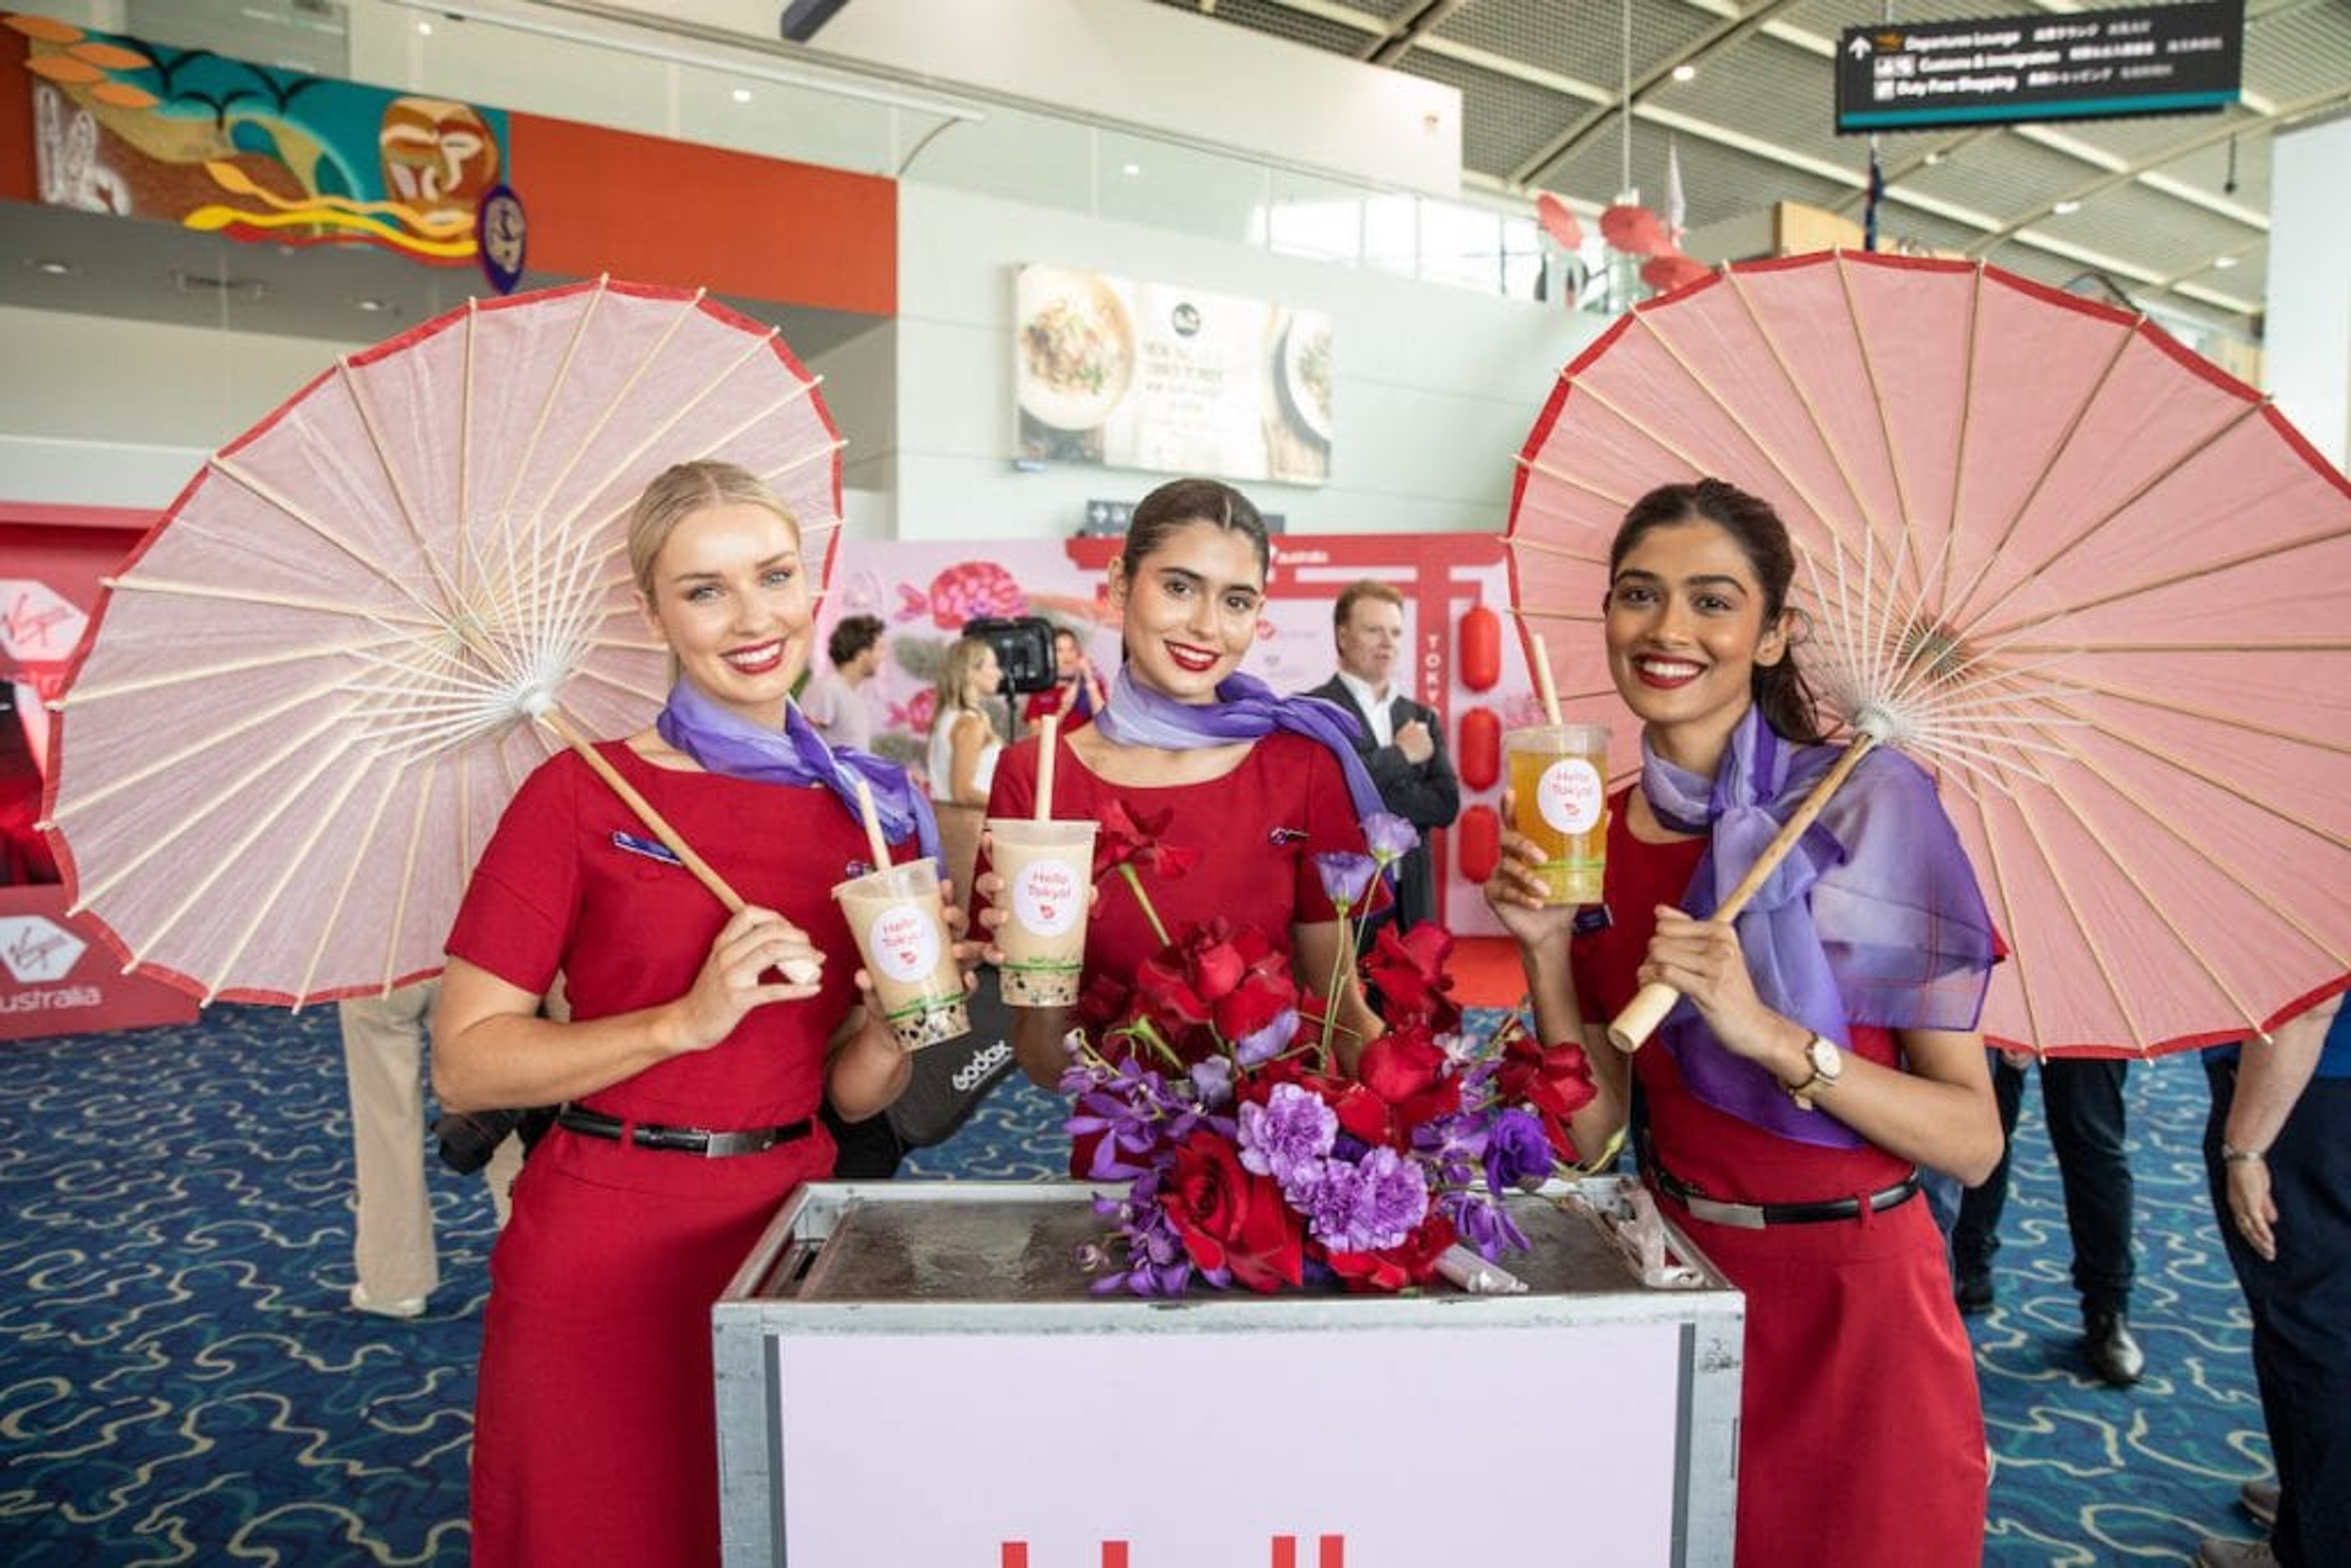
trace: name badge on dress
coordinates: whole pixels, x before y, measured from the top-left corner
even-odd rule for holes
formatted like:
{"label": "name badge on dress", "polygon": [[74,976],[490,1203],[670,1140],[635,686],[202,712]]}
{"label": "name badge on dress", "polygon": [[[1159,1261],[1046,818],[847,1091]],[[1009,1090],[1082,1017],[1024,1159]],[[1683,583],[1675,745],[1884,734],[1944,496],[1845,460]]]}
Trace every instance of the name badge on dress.
{"label": "name badge on dress", "polygon": [[615,831],[611,836],[612,844],[621,850],[673,866],[683,867],[683,862],[674,852],[657,841],[639,838],[622,831]]}

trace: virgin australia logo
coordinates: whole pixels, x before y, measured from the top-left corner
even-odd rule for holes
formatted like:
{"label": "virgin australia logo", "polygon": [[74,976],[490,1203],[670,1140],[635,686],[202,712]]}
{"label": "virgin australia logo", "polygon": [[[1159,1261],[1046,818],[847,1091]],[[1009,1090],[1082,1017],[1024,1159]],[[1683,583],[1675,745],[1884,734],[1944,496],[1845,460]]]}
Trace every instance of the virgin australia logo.
{"label": "virgin australia logo", "polygon": [[69,973],[88,944],[44,917],[32,915],[0,918],[0,959],[17,984],[29,985],[60,981]]}

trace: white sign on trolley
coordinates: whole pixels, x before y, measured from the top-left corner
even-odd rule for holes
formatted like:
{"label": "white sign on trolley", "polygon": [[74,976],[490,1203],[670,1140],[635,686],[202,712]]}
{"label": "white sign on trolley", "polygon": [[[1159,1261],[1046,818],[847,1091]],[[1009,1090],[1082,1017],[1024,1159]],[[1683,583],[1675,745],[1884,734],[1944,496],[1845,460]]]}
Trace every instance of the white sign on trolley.
{"label": "white sign on trolley", "polygon": [[[818,1184],[796,1193],[714,1311],[723,1537],[727,1565],[886,1563],[897,1568],[1529,1568],[1729,1564],[1744,1301],[1698,1259],[1690,1290],[1645,1290],[1593,1217],[1531,1200],[1511,1210],[1535,1245],[1505,1260],[1530,1287],[1525,1294],[1469,1296],[1445,1286],[1405,1296],[1198,1291],[1174,1301],[1092,1296],[1073,1255],[1102,1229],[1083,1185],[963,1183]],[[1613,1204],[1614,1184],[1593,1180],[1588,1202]]]}

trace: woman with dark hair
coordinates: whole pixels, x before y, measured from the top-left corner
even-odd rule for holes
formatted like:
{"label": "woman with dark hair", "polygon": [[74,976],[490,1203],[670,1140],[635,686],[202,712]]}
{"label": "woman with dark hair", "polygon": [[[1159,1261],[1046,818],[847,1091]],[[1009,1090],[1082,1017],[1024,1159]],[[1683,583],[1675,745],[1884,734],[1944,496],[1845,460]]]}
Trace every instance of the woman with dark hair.
{"label": "woman with dark hair", "polygon": [[[1605,1148],[1625,1125],[1633,1080],[1645,1105],[1642,1171],[1661,1208],[1748,1295],[1737,1534],[1739,1565],[1972,1565],[1980,1561],[1988,1464],[1970,1348],[1952,1301],[1940,1235],[1917,1193],[1919,1165],[1978,1183],[1994,1166],[2003,1143],[1976,1022],[1997,945],[1974,877],[1926,774],[1891,749],[1867,756],[1764,891],[1732,924],[1709,915],[1842,750],[1821,744],[1812,702],[1791,654],[1792,549],[1771,506],[1718,479],[1656,489],[1635,505],[1614,538],[1604,614],[1606,654],[1614,685],[1644,726],[1641,780],[1611,801],[1605,904],[1586,910],[1544,906],[1535,845],[1511,833],[1487,897],[1520,946],[1542,1039],[1586,1040],[1600,1092],[1573,1120],[1578,1147]],[[1605,1044],[1603,1022],[1650,981],[1683,993],[1655,1042],[1628,1060]]]}
{"label": "woman with dark hair", "polygon": [[[1201,478],[1163,484],[1135,507],[1121,553],[1109,569],[1109,600],[1121,617],[1124,660],[1093,723],[1059,734],[1051,816],[1104,819],[1116,805],[1151,824],[1160,841],[1204,852],[1180,877],[1143,873],[1151,901],[1169,937],[1180,937],[1186,925],[1220,916],[1286,946],[1302,988],[1321,993],[1337,964],[1344,934],[1312,859],[1324,851],[1364,851],[1362,816],[1380,810],[1379,796],[1355,754],[1343,716],[1325,702],[1280,696],[1238,668],[1257,639],[1271,548],[1258,510],[1232,486]],[[1087,937],[1084,979],[1124,982],[1165,943],[1137,900],[1106,884],[1093,909]],[[1067,1009],[1015,1009],[1014,1042],[1023,1070],[1040,1085],[1056,1086],[1070,1061],[1061,1043],[1074,1019]],[[1008,749],[996,773],[989,816],[1031,815],[1039,770],[1039,742],[1033,736]],[[1334,1005],[1345,1059],[1379,1030],[1351,976],[1343,975]],[[1002,890],[984,868],[977,885],[989,897]]]}

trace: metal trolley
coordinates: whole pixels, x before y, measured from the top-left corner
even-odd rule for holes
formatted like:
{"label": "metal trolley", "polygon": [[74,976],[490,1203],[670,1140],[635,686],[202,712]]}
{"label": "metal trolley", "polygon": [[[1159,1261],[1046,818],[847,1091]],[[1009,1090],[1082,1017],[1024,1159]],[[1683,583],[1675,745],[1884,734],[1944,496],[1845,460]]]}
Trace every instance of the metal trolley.
{"label": "metal trolley", "polygon": [[1648,1288],[1616,1223],[1626,1215],[1617,1182],[1598,1177],[1512,1203],[1533,1248],[1505,1259],[1525,1292],[1474,1295],[1446,1286],[1397,1296],[1198,1291],[1176,1301],[1092,1293],[1076,1254],[1105,1234],[1088,1186],[1073,1183],[817,1183],[793,1194],[713,1311],[725,1562],[743,1565],[1031,1568],[1426,1568],[1426,1564],[1728,1564],[1731,1559],[1744,1299],[1676,1232],[1666,1231],[1680,1288]]}

